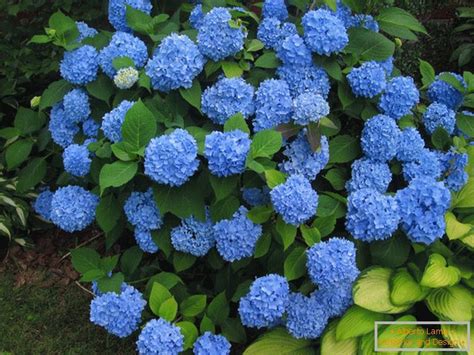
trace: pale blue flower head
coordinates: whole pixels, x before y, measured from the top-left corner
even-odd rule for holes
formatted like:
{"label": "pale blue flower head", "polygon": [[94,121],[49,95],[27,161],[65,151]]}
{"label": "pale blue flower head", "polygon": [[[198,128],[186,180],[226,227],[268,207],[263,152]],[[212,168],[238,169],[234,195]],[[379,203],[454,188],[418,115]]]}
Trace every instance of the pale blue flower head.
{"label": "pale blue flower head", "polygon": [[37,197],[33,205],[33,207],[36,213],[46,220],[49,221],[51,216],[51,204],[54,193],[47,189],[43,191],[37,196]]}
{"label": "pale blue flower head", "polygon": [[381,93],[386,88],[386,73],[380,64],[374,61],[364,62],[359,68],[353,68],[347,77],[349,83],[355,96],[360,97],[371,98]]}
{"label": "pale blue flower head", "polygon": [[124,211],[128,221],[137,228],[143,230],[155,230],[160,228],[163,222],[158,206],[154,199],[153,192],[150,187],[146,192],[132,192],[132,193],[125,202],[124,207]]}
{"label": "pale blue flower head", "polygon": [[429,105],[423,115],[423,122],[426,129],[428,133],[433,134],[437,128],[443,128],[447,133],[452,134],[454,131],[456,123],[456,113],[445,105],[440,103],[436,102]]}
{"label": "pale blue flower head", "polygon": [[297,96],[293,101],[293,119],[296,124],[303,125],[307,125],[311,122],[318,122],[322,118],[328,115],[330,111],[329,103],[320,95],[311,91],[307,91]]}
{"label": "pale blue flower head", "polygon": [[122,140],[122,134],[121,129],[127,113],[130,108],[134,105],[134,102],[123,100],[118,106],[108,113],[103,116],[101,128],[106,138],[107,138],[112,142],[116,143]]}
{"label": "pale blue flower head", "polygon": [[[462,104],[463,100],[463,94],[450,84],[440,79],[439,75],[447,73],[441,73],[436,76],[435,80],[429,87],[427,91],[428,98],[432,102],[437,102],[445,105],[449,108],[455,110]],[[456,73],[449,72],[453,76],[465,87],[468,87],[462,76]]]}
{"label": "pale blue flower head", "polygon": [[367,158],[362,158],[354,161],[351,166],[352,174],[351,179],[346,184],[346,188],[348,192],[352,192],[358,190],[366,188],[371,188],[376,190],[381,193],[385,193],[387,190],[389,185],[392,180],[392,174],[389,166],[387,163],[374,160]]}
{"label": "pale blue flower head", "polygon": [[135,240],[137,244],[142,251],[146,253],[154,254],[154,253],[158,252],[159,248],[157,244],[155,242],[152,237],[151,231],[149,230],[144,230],[137,228],[136,227],[134,234]]}
{"label": "pale blue flower head", "polygon": [[262,14],[264,18],[275,18],[281,21],[287,20],[288,16],[288,11],[285,2],[285,0],[264,0]]}
{"label": "pale blue flower head", "polygon": [[404,129],[401,133],[398,147],[396,157],[399,161],[406,162],[412,161],[417,159],[423,152],[425,147],[425,143],[418,130],[412,127],[409,127]]}
{"label": "pale blue flower head", "polygon": [[398,120],[402,117],[411,113],[411,109],[419,102],[420,98],[419,92],[412,77],[406,77],[400,76],[394,78],[389,81],[381,97],[378,105],[380,110],[386,115]]}
{"label": "pale blue flower head", "polygon": [[62,78],[71,83],[77,85],[85,85],[96,80],[99,66],[98,53],[95,48],[89,45],[85,45],[72,51],[65,52],[63,59],[60,64],[60,73]]}
{"label": "pale blue flower head", "polygon": [[206,221],[200,221],[191,216],[182,220],[180,225],[172,229],[171,234],[171,242],[174,248],[179,251],[184,253],[188,253],[195,256],[205,256],[211,248],[215,246],[215,237],[213,229],[213,224],[210,218],[208,209],[206,209]]}
{"label": "pale blue flower head", "polygon": [[311,91],[327,99],[330,89],[330,84],[328,75],[323,69],[315,65],[304,66],[304,67],[299,66],[283,65],[278,68],[277,71],[279,78],[286,81],[290,89],[291,94],[295,97],[307,91]]}
{"label": "pale blue flower head", "polygon": [[108,13],[108,17],[109,21],[116,30],[126,32],[132,32],[127,23],[126,14],[127,5],[135,9],[150,15],[152,9],[152,5],[150,0],[109,0]]}
{"label": "pale blue flower head", "polygon": [[303,39],[297,34],[292,34],[283,39],[279,45],[278,44],[276,55],[285,65],[303,66],[307,66],[312,64],[312,56],[311,52],[307,47]]}
{"label": "pale blue flower head", "polygon": [[361,144],[362,149],[366,156],[374,160],[383,161],[388,161],[394,158],[398,149],[401,132],[396,123],[395,120],[390,117],[383,115],[377,115],[367,120],[362,131]]}
{"label": "pale blue flower head", "polygon": [[402,167],[403,169],[403,175],[406,181],[408,182],[416,178],[425,177],[431,177],[435,179],[439,178],[442,173],[442,166],[438,158],[437,154],[427,149],[423,149],[415,159],[408,162],[403,163]]}
{"label": "pale blue flower head", "polygon": [[286,328],[292,336],[298,339],[316,339],[321,335],[326,327],[328,319],[328,314],[323,304],[318,303],[316,299],[312,297],[307,297],[300,293],[292,293],[289,298],[287,310]]}
{"label": "pale blue flower head", "polygon": [[83,177],[89,173],[92,161],[90,157],[90,153],[86,145],[72,144],[65,148],[62,156],[65,171],[72,175],[78,177]]}
{"label": "pale blue flower head", "polygon": [[196,340],[193,347],[193,353],[196,355],[226,355],[230,354],[231,346],[230,342],[222,335],[217,335],[210,333],[212,332],[207,331]]}

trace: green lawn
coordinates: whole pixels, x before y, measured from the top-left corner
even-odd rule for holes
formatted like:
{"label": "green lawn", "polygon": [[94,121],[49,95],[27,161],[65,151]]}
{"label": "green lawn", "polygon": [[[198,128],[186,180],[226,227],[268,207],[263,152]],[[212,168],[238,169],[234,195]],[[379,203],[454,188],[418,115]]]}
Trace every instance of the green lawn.
{"label": "green lawn", "polygon": [[89,295],[73,284],[66,287],[41,288],[34,285],[30,285],[17,288],[13,288],[13,277],[7,273],[2,273],[0,277],[0,354],[135,354],[134,348],[133,337],[123,340],[109,335],[102,329],[93,325],[89,321]]}

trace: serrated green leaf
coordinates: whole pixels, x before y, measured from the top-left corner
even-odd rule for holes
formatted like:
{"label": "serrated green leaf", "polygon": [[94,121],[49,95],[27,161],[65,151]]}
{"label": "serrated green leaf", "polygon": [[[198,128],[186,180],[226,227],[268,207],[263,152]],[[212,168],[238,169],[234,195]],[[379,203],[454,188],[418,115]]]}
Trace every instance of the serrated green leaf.
{"label": "serrated green leaf", "polygon": [[174,297],[170,297],[161,304],[159,309],[158,316],[170,322],[172,322],[175,318],[177,313],[178,307],[178,305]]}
{"label": "serrated green leaf", "polygon": [[194,295],[185,299],[180,305],[180,312],[183,316],[188,317],[194,317],[198,315],[203,312],[206,306],[206,303],[207,299],[206,295]]}

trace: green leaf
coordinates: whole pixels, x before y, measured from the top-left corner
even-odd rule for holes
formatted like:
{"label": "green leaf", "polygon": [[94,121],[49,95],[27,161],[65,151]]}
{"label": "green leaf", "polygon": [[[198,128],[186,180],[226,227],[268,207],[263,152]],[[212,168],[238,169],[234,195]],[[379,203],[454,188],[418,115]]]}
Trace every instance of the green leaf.
{"label": "green leaf", "polygon": [[226,320],[228,316],[230,311],[229,307],[228,302],[225,295],[225,291],[216,296],[210,303],[207,309],[207,315],[215,324],[220,325]]}
{"label": "green leaf", "polygon": [[100,182],[100,188],[102,192],[108,187],[119,187],[125,184],[131,180],[136,175],[138,168],[138,164],[135,162],[126,162],[118,161],[111,164],[105,164],[101,169],[99,178]]}
{"label": "green leaf", "polygon": [[113,153],[119,160],[126,161],[130,161],[136,159],[137,155],[132,153],[129,153],[127,148],[130,146],[126,146],[123,142],[119,142],[111,145],[110,147]]}
{"label": "green leaf", "polygon": [[276,223],[276,230],[277,232],[280,236],[285,250],[289,249],[287,248],[292,245],[295,239],[297,231],[297,227],[285,223],[280,216],[279,216]]}
{"label": "green leaf", "polygon": [[187,89],[180,88],[179,91],[182,97],[191,105],[199,110],[201,109],[201,99],[202,91],[201,86],[198,80],[197,79],[193,81],[193,84],[191,88]]}
{"label": "green leaf", "polygon": [[204,315],[201,321],[199,330],[200,330],[201,333],[206,333],[204,332],[210,331],[211,333],[215,333],[215,327],[211,319]]}
{"label": "green leaf", "polygon": [[437,127],[433,133],[431,139],[433,145],[439,150],[444,150],[445,147],[448,147],[452,145],[452,141],[450,136],[445,129],[441,127]]}
{"label": "green leaf", "polygon": [[19,137],[20,136],[22,132],[18,129],[14,127],[5,127],[7,128],[0,129],[0,138],[6,139],[7,140]]}
{"label": "green leaf", "polygon": [[107,292],[111,292],[120,293],[122,283],[124,282],[124,275],[121,273],[118,273],[114,274],[110,277],[106,276],[101,279],[97,280],[98,287],[99,291],[104,293]]}
{"label": "green leaf", "polygon": [[241,323],[240,319],[233,318],[229,318],[224,321],[221,327],[222,329],[222,333],[229,341],[240,344],[246,344],[247,340],[246,333],[244,328]]}
{"label": "green leaf", "polygon": [[344,205],[341,201],[337,200],[334,198],[324,194],[320,194],[317,209],[317,217],[324,217],[333,216],[337,219],[345,215],[346,209]]}
{"label": "green leaf", "polygon": [[462,238],[466,236],[470,233],[473,228],[472,224],[466,224],[459,222],[454,214],[448,211],[445,216],[446,226],[446,234],[450,240],[454,240]]}
{"label": "green leaf", "polygon": [[239,77],[243,75],[243,70],[239,65],[238,63],[231,61],[223,61],[222,64],[222,68],[226,77],[229,78]]}
{"label": "green leaf", "polygon": [[434,253],[430,255],[428,262],[426,266],[421,280],[420,285],[433,288],[438,288],[443,287],[452,286],[458,283],[461,278],[461,274],[458,268],[451,266],[447,266],[446,259],[442,255]]}
{"label": "green leaf", "polygon": [[382,29],[384,25],[389,24],[400,26],[413,31],[422,33],[427,34],[425,27],[410,13],[400,8],[396,7],[392,7],[388,8],[382,8],[378,16],[377,15],[377,20]]}
{"label": "green leaf", "polygon": [[228,197],[215,203],[210,206],[210,210],[211,218],[213,222],[217,222],[224,219],[230,219],[233,215],[239,208],[241,204],[240,203],[239,199],[234,196],[228,196]]}
{"label": "green leaf", "polygon": [[342,108],[345,109],[354,103],[356,99],[355,98],[350,87],[349,86],[346,81],[342,81],[338,83],[338,97],[342,105]]}
{"label": "green leaf", "polygon": [[182,321],[175,324],[179,327],[184,338],[184,350],[190,349],[196,340],[199,334],[197,329],[195,325],[191,322],[187,321]]}
{"label": "green leaf", "polygon": [[148,143],[156,134],[157,126],[156,121],[152,113],[141,100],[138,100],[127,112],[121,129],[124,145],[130,149],[134,153],[145,147]]}
{"label": "green leaf", "polygon": [[86,86],[88,93],[92,96],[98,99],[107,103],[111,100],[110,99],[114,92],[114,86],[111,80],[107,76],[103,75],[99,75],[97,79]]}
{"label": "green leaf", "polygon": [[184,300],[180,305],[180,312],[183,316],[188,317],[194,317],[198,315],[203,312],[206,306],[207,296],[205,295],[193,295]]}
{"label": "green leaf", "polygon": [[321,354],[334,354],[357,355],[357,350],[358,342],[356,338],[351,338],[344,340],[337,341],[336,337],[337,321],[332,321],[326,329],[322,337],[321,344]]}
{"label": "green leaf", "polygon": [[250,154],[252,158],[265,157],[270,157],[274,154],[279,151],[282,145],[282,137],[281,133],[273,130],[262,130],[255,134],[252,140],[251,146],[251,150]]}
{"label": "green leaf", "polygon": [[284,274],[288,281],[292,281],[297,279],[303,276],[306,272],[306,249],[302,247],[297,247],[292,250],[285,260],[284,265]]}
{"label": "green leaf", "polygon": [[154,282],[151,291],[149,299],[149,304],[150,308],[154,314],[158,316],[159,314],[160,308],[163,303],[168,299],[172,297],[172,296],[168,289],[164,286],[157,282]]}
{"label": "green leaf", "polygon": [[377,313],[360,307],[355,305],[348,309],[338,323],[336,329],[336,340],[339,341],[358,337],[374,330],[374,325],[376,321],[390,321],[393,317],[381,313]]}
{"label": "green leaf", "polygon": [[19,140],[15,142],[8,147],[5,152],[5,159],[8,169],[8,170],[12,170],[20,165],[27,159],[30,154],[33,147],[33,142],[29,140],[23,139],[24,140]]}
{"label": "green leaf", "polygon": [[83,274],[91,270],[100,269],[100,255],[94,250],[90,248],[82,247],[84,248],[74,249],[71,252],[72,263],[75,270],[82,274]]}
{"label": "green leaf", "polygon": [[159,309],[158,316],[170,322],[172,322],[175,318],[177,313],[178,307],[178,305],[174,297],[170,297],[161,304]]}
{"label": "green leaf", "polygon": [[275,54],[275,53],[271,52],[267,52],[260,56],[255,62],[255,66],[261,68],[269,69],[273,69],[279,67],[280,63],[278,59]]}
{"label": "green leaf", "polygon": [[336,11],[337,9],[337,1],[335,0],[324,0],[324,2],[332,11]]}
{"label": "green leaf", "polygon": [[333,216],[330,216],[326,217],[317,217],[314,221],[312,225],[313,227],[317,228],[320,233],[322,238],[323,238],[329,235],[334,231],[336,222],[336,218]]}
{"label": "green leaf", "polygon": [[347,135],[340,135],[330,140],[329,144],[329,148],[330,156],[329,163],[346,163],[352,161],[360,155],[360,150],[359,141],[357,138]]}
{"label": "green leaf", "polygon": [[42,110],[46,108],[51,107],[63,99],[63,98],[73,87],[71,84],[64,80],[60,80],[50,84],[46,90],[42,94],[39,106],[39,109]]}
{"label": "green leaf", "polygon": [[250,130],[242,114],[239,112],[228,119],[224,124],[224,132],[229,132],[235,130],[240,130],[246,133],[250,134]]}
{"label": "green leaf", "polygon": [[103,257],[100,261],[100,268],[105,272],[103,273],[107,274],[113,271],[117,265],[119,259],[119,255],[115,255],[113,256],[109,256]]}
{"label": "green leaf", "polygon": [[344,189],[347,179],[346,171],[340,168],[333,168],[328,171],[324,176],[324,177],[331,185],[335,190],[339,191]]}
{"label": "green leaf", "polygon": [[274,169],[270,169],[272,170],[265,170],[265,173],[264,171],[266,181],[269,188],[272,189],[277,186],[284,183],[286,180],[286,174],[283,173]]}
{"label": "green leaf", "polygon": [[239,176],[233,176],[222,178],[217,177],[213,175],[209,175],[209,181],[212,187],[216,197],[216,201],[220,201],[228,196],[237,189],[237,187],[239,180]]}
{"label": "green leaf", "polygon": [[[381,349],[388,348],[400,348],[404,342],[405,339],[411,330],[413,330],[416,328],[416,324],[395,324],[391,324],[380,333],[377,340],[378,344]],[[406,315],[396,319],[395,323],[396,322],[415,322],[416,318],[411,315]]]}
{"label": "green leaf", "polygon": [[153,29],[151,22],[152,22],[152,17],[144,12],[134,8],[129,5],[126,5],[126,18],[128,26],[135,31],[144,34],[152,33]]}
{"label": "green leaf", "polygon": [[426,303],[431,311],[442,320],[449,321],[470,321],[472,318],[472,293],[466,288],[460,285],[456,285],[448,288],[441,288],[433,290],[426,299]]}
{"label": "green leaf", "polygon": [[315,349],[314,349],[310,340],[301,339],[297,339],[290,335],[282,328],[277,328],[265,333],[261,336],[244,351],[243,355],[252,355],[273,354],[288,355],[292,354],[299,355],[312,355],[316,354]]}
{"label": "green leaf", "polygon": [[455,196],[454,200],[452,204],[452,207],[461,208],[469,208],[474,207],[474,178],[470,178],[466,184],[464,186]]}
{"label": "green leaf", "polygon": [[467,90],[466,89],[462,83],[453,75],[450,73],[441,73],[440,75],[439,73],[438,79],[443,81],[451,85],[452,86],[461,93],[463,93]]}
{"label": "green leaf", "polygon": [[167,272],[160,272],[160,273],[154,276],[153,275],[153,280],[159,283],[164,286],[168,289],[171,289],[178,284],[178,283],[183,284],[183,282],[181,278],[177,275],[173,273]]}
{"label": "green leaf", "polygon": [[117,223],[120,217],[122,212],[120,206],[120,204],[114,196],[112,194],[102,197],[96,210],[96,220],[99,225],[103,231],[107,233],[113,230]]}
{"label": "green leaf", "polygon": [[46,174],[47,166],[45,158],[35,158],[31,160],[25,168],[23,168],[19,174],[19,178],[18,182],[17,187],[18,192],[25,192],[35,186],[43,179]]}
{"label": "green leaf", "polygon": [[65,15],[59,10],[51,16],[49,20],[49,27],[55,31],[54,36],[55,40],[55,44],[65,47],[75,42],[79,36],[79,31],[76,24],[74,20],[69,17]]}
{"label": "green leaf", "polygon": [[194,126],[189,126],[185,128],[188,132],[190,134],[191,134],[196,141],[198,146],[198,154],[199,154],[203,155],[205,147],[205,141],[207,136],[210,132],[200,127]]}
{"label": "green leaf", "polygon": [[321,235],[319,230],[315,227],[309,227],[304,224],[299,227],[304,240],[306,244],[310,247],[315,244],[320,242],[321,240]]}
{"label": "green leaf", "polygon": [[52,41],[52,38],[46,35],[34,35],[30,40],[28,43],[28,44],[32,43],[37,44],[43,44],[48,43]]}
{"label": "green leaf", "polygon": [[104,277],[106,277],[106,273],[103,270],[99,269],[92,269],[94,270],[90,270],[83,274],[79,281],[82,282],[90,282],[95,281]]}
{"label": "green leaf", "polygon": [[37,112],[20,106],[17,111],[14,121],[14,126],[24,135],[30,134],[40,129],[44,125],[45,121],[44,114]]}
{"label": "green leaf", "polygon": [[273,212],[272,208],[268,206],[255,206],[257,207],[253,207],[247,214],[247,217],[253,222],[257,224],[262,224],[269,220]]}
{"label": "green leaf", "polygon": [[422,299],[424,295],[424,291],[420,286],[413,278],[407,269],[403,268],[396,271],[393,275],[391,279],[391,290],[390,299],[393,304],[400,306],[414,303]]}
{"label": "green leaf", "polygon": [[264,256],[268,253],[271,243],[272,237],[271,239],[271,234],[267,233],[264,233],[258,240],[255,249],[254,254],[254,258],[256,259]]}
{"label": "green leaf", "polygon": [[393,273],[392,269],[375,266],[365,270],[360,274],[353,287],[353,295],[354,303],[359,306],[372,311],[380,313],[387,313],[391,314],[400,313],[404,311],[410,307],[410,305],[404,306],[397,306],[392,303],[390,299],[390,279]]}
{"label": "green leaf", "polygon": [[348,30],[349,36],[349,43],[345,48],[345,52],[353,54],[365,61],[373,60],[380,61],[386,60],[386,59],[394,54],[395,44],[383,35],[379,33],[368,30],[364,28],[352,28]]}
{"label": "green leaf", "polygon": [[123,68],[127,68],[131,67],[134,68],[135,66],[134,60],[127,56],[121,56],[113,59],[112,64],[112,65],[115,70],[119,70]]}
{"label": "green leaf", "polygon": [[435,79],[435,71],[431,64],[427,62],[420,59],[420,62],[419,69],[422,76],[422,82],[424,87],[428,87]]}
{"label": "green leaf", "polygon": [[260,40],[256,39],[252,39],[248,44],[246,48],[247,52],[255,52],[260,50],[263,49],[264,45],[263,44]]}
{"label": "green leaf", "polygon": [[370,251],[372,258],[373,264],[378,265],[389,267],[396,267],[400,266],[405,263],[408,258],[411,249],[411,245],[407,238],[398,234],[393,237],[385,240],[376,241],[370,244]]}
{"label": "green leaf", "polygon": [[458,113],[456,116],[456,124],[459,129],[465,134],[472,138],[473,136],[474,138],[474,120],[472,116],[466,115],[462,113]]}
{"label": "green leaf", "polygon": [[195,262],[197,258],[193,255],[179,252],[176,252],[173,257],[173,265],[176,272],[180,272],[189,269]]}
{"label": "green leaf", "polygon": [[121,269],[126,275],[130,275],[134,273],[137,269],[140,264],[143,256],[143,251],[137,246],[133,246],[125,251],[122,255],[120,259]]}

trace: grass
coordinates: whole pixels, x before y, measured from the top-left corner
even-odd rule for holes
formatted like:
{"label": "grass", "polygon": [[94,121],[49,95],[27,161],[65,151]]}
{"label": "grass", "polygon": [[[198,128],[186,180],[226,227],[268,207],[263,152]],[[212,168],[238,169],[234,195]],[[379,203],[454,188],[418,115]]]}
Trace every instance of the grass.
{"label": "grass", "polygon": [[132,338],[122,339],[110,336],[102,329],[90,323],[89,318],[89,295],[73,284],[66,287],[41,288],[35,285],[30,285],[14,288],[13,276],[7,272],[3,272],[0,276],[0,354],[134,354],[134,344]]}

